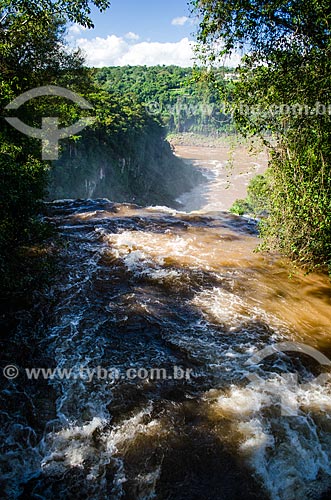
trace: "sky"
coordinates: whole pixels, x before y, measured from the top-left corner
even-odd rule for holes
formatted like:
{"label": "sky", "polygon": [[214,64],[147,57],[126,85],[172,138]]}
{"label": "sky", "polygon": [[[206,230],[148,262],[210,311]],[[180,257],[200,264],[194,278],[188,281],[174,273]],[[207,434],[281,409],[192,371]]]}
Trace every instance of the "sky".
{"label": "sky", "polygon": [[[184,67],[192,66],[194,61],[194,42],[197,29],[197,23],[190,13],[190,9],[186,0],[112,0],[111,6],[108,10],[101,13],[94,7],[91,15],[95,28],[90,30],[83,28],[76,24],[69,27],[67,38],[71,46],[81,48],[86,58],[86,65],[96,67],[134,65],[176,65]],[[236,55],[232,61],[227,61],[236,66],[240,59]]]}

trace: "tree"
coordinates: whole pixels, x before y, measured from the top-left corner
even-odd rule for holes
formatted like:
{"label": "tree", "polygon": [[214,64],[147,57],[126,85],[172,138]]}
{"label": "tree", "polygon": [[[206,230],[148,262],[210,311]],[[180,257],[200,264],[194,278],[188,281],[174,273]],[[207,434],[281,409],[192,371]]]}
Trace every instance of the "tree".
{"label": "tree", "polygon": [[106,10],[110,5],[110,0],[46,0],[0,0],[1,23],[4,30],[8,22],[7,18],[14,14],[21,16],[27,16],[20,22],[24,24],[26,19],[37,21],[45,14],[54,18],[60,19],[64,22],[68,21],[77,23],[83,26],[90,28],[94,27],[93,23],[90,17],[91,11],[90,5],[93,4],[101,11]]}
{"label": "tree", "polygon": [[[65,22],[69,20],[91,27],[89,2],[85,1],[19,0],[0,0],[0,108],[2,109],[15,97],[29,89],[43,85],[57,84],[82,92],[86,91],[91,83],[87,69],[82,68],[83,60],[78,51],[68,52],[64,48]],[[22,253],[24,246],[32,243],[45,231],[36,225],[36,219],[47,183],[49,164],[40,160],[40,141],[31,140],[8,125],[2,117],[0,134],[0,291],[18,289],[22,283],[21,273],[24,268]],[[31,104],[27,103],[18,110],[23,121],[39,128],[38,116],[54,116],[48,111],[53,104],[49,100],[33,101],[33,114]],[[57,113],[64,122],[69,122],[75,112],[74,108],[65,103],[57,102]],[[97,0],[93,3],[102,10],[110,4],[105,0]]]}
{"label": "tree", "polygon": [[[217,100],[217,91],[214,87],[213,82],[207,79],[197,81],[195,74],[198,70],[190,68],[182,68],[174,66],[136,67],[126,66],[124,67],[113,67],[96,70],[96,79],[106,92],[121,94],[125,96],[129,94],[136,96],[141,103],[157,118],[167,127],[168,132],[195,132],[208,135],[233,132],[229,116],[225,116],[222,112],[222,105]],[[225,86],[230,84],[224,80],[224,69],[216,71],[217,80],[223,82]]]}
{"label": "tree", "polygon": [[239,70],[240,77],[229,97],[229,105],[234,115],[239,130],[246,135],[259,135],[270,150],[270,182],[271,192],[270,217],[261,228],[268,248],[276,247],[294,259],[310,267],[317,266],[331,270],[331,133],[330,121],[331,73],[330,53],[331,47],[330,29],[331,23],[331,6],[327,0],[288,1],[278,0],[257,2],[245,0],[220,1],[212,0],[194,0],[193,5],[200,18],[199,37],[204,58],[214,60],[241,47],[246,53]]}

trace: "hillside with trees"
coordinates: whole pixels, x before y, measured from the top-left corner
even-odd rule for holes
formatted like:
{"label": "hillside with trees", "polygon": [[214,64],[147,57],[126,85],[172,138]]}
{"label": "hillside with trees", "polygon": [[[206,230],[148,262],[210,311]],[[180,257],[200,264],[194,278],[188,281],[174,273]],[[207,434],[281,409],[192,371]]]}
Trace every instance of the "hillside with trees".
{"label": "hillside with trees", "polygon": [[95,78],[105,91],[112,95],[128,96],[133,95],[146,109],[148,113],[160,121],[166,128],[168,133],[185,133],[189,132],[212,136],[227,133],[233,132],[232,120],[230,115],[225,110],[225,103],[220,99],[219,85],[229,90],[232,88],[232,81],[236,76],[234,69],[223,67],[209,73],[197,68],[183,68],[175,66],[156,66],[152,67],[140,66],[126,66],[124,67],[107,67],[96,70]]}

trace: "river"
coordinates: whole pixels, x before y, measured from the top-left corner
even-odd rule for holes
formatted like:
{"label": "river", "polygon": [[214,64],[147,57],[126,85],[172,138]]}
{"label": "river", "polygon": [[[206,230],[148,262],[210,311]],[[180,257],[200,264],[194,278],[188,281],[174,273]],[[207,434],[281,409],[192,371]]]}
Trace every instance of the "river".
{"label": "river", "polygon": [[[59,229],[64,241],[60,277],[43,300],[48,306],[31,314],[34,326],[27,339],[24,319],[15,344],[17,352],[9,361],[19,367],[19,376],[2,386],[3,407],[1,432],[3,441],[1,498],[11,499],[218,500],[286,500],[331,498],[331,385],[316,380],[322,369],[318,363],[303,352],[275,352],[262,363],[252,363],[252,356],[267,346],[288,342],[310,346],[331,358],[331,289],[327,277],[293,270],[287,261],[274,254],[253,252],[258,244],[256,222],[225,212],[237,196],[243,197],[249,177],[265,168],[265,156],[251,158],[241,150],[229,171],[225,154],[221,149],[182,147],[176,153],[205,172],[209,182],[180,197],[181,210],[165,207],[144,207],[113,203],[107,200],[65,200],[49,203],[48,217]],[[64,378],[59,371],[49,380],[30,380],[25,369],[34,366],[68,370],[69,376]],[[28,363],[22,355],[26,343],[32,357]],[[294,372],[298,374],[300,384],[283,375]],[[250,374],[259,375],[260,383],[250,381]]]}

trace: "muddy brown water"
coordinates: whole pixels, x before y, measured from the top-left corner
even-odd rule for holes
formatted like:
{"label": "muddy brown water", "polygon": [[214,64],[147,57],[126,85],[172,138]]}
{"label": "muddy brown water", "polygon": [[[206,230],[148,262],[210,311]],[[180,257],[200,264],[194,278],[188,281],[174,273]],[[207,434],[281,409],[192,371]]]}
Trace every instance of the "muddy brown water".
{"label": "muddy brown water", "polygon": [[246,197],[247,193],[247,187],[250,181],[255,175],[263,173],[267,166],[267,154],[265,150],[250,152],[247,146],[230,143],[221,147],[204,147],[176,145],[175,150],[176,154],[202,171],[209,181],[207,186],[202,185],[198,186],[190,192],[183,195],[178,199],[183,203],[183,209],[186,211],[198,210],[206,212],[215,210],[220,211],[229,210],[236,199],[242,199]]}
{"label": "muddy brown water", "polygon": [[[34,342],[22,341],[31,354],[28,366],[48,366],[73,370],[69,379],[54,378],[47,381],[27,381],[23,356],[11,350],[10,364],[19,366],[20,376],[2,384],[2,475],[1,498],[66,499],[190,499],[243,499],[287,500],[328,498],[331,484],[330,385],[315,382],[321,367],[302,353],[275,353],[263,365],[246,364],[252,355],[267,346],[284,341],[307,344],[331,357],[331,289],[327,277],[299,272],[290,277],[290,264],[276,255],[253,252],[258,243],[256,222],[224,212],[238,195],[244,196],[249,176],[265,168],[266,156],[251,158],[242,148],[235,153],[232,175],[235,186],[228,188],[227,149],[179,147],[177,153],[205,172],[210,181],[181,197],[182,210],[165,207],[141,207],[102,200],[64,200],[49,204],[49,217],[58,227],[66,242],[60,280],[49,292],[47,312],[34,325]],[[161,380],[150,376],[129,378],[124,374],[131,368],[138,370],[165,369],[167,377]],[[281,400],[292,404],[294,399],[298,402],[297,415],[282,415]],[[296,372],[301,381],[311,381],[311,385],[285,383],[282,374]],[[189,371],[190,376],[181,380],[172,378],[174,367]],[[105,378],[100,368],[118,370],[120,379]],[[100,376],[89,380],[80,372],[98,368]],[[247,375],[257,373],[266,384],[251,384]]]}

